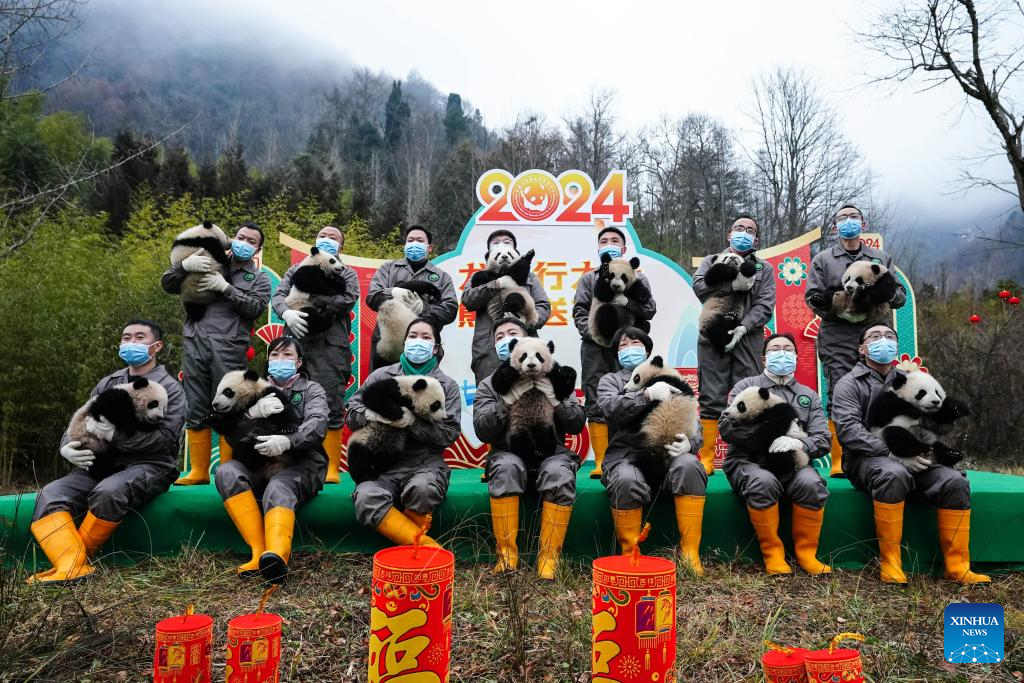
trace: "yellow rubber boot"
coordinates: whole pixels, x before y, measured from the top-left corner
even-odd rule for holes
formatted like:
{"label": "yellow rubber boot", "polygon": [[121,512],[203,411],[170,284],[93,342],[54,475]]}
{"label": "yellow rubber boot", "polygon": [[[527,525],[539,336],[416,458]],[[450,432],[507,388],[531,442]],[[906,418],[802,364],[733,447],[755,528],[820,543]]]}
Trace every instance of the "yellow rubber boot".
{"label": "yellow rubber boot", "polygon": [[699,458],[706,472],[709,476],[713,474],[715,468],[714,463],[718,433],[718,423],[716,419],[703,419],[702,417],[701,421],[703,443],[699,453]]}
{"label": "yellow rubber boot", "polygon": [[595,466],[590,475],[590,479],[600,479],[602,475],[602,468],[608,444],[608,427],[606,423],[588,421],[588,430],[590,438],[591,446],[594,452]]}
{"label": "yellow rubber boot", "polygon": [[224,500],[224,505],[231,519],[243,540],[251,549],[251,560],[237,567],[237,572],[240,577],[247,578],[252,578],[260,574],[260,558],[266,549],[264,521],[262,511],[252,491],[246,491],[234,495]]}
{"label": "yellow rubber boot", "polygon": [[835,478],[845,478],[846,476],[843,470],[842,463],[842,448],[837,436],[836,426],[833,420],[829,419],[828,425],[831,436],[831,445],[830,449],[831,455],[831,464],[830,477]]}
{"label": "yellow rubber boot", "polygon": [[264,534],[266,549],[259,557],[259,572],[267,582],[277,584],[283,583],[287,575],[293,536],[295,516],[294,509],[278,506],[267,511],[264,517]]}
{"label": "yellow rubber boot", "polygon": [[119,525],[119,522],[112,522],[98,518],[90,511],[86,515],[77,532],[84,543],[88,559],[95,557],[100,548],[106,543]]}
{"label": "yellow rubber boot", "polygon": [[175,481],[175,485],[187,485],[208,484],[212,442],[211,430],[207,428],[201,429],[186,429],[186,453],[189,465],[189,473]]}
{"label": "yellow rubber boot", "polygon": [[53,568],[36,574],[27,579],[27,583],[51,583],[77,581],[95,572],[94,568],[88,563],[85,545],[79,535],[70,512],[61,510],[47,515],[32,523],[30,529]]}
{"label": "yellow rubber boot", "polygon": [[779,507],[777,503],[767,508],[757,509],[748,506],[748,513],[755,530],[761,550],[766,570],[769,575],[786,574],[792,574],[792,569],[786,561],[783,543],[778,535],[779,519]]}
{"label": "yellow rubber boot", "polygon": [[418,529],[422,529],[425,535],[429,531],[432,525],[432,513],[419,513],[409,510],[405,510],[404,514],[416,525]]}
{"label": "yellow rubber boot", "polygon": [[[421,528],[407,516],[395,508],[391,506],[376,528],[376,531],[398,545],[413,545],[417,537],[421,532]],[[439,543],[424,533],[420,539],[420,545],[441,547]]]}
{"label": "yellow rubber boot", "polygon": [[328,465],[324,480],[326,484],[336,484],[340,483],[340,475],[339,470],[342,445],[342,430],[339,428],[335,429],[328,429],[323,442],[323,446],[328,458]]}
{"label": "yellow rubber boot", "polygon": [[545,500],[542,510],[539,548],[537,558],[537,568],[538,576],[542,579],[553,580],[557,569],[562,548],[573,507],[558,505]]}
{"label": "yellow rubber boot", "polygon": [[641,533],[643,525],[643,508],[627,509],[620,509],[612,508],[611,510],[616,536],[620,545],[622,554],[627,555],[631,554]]}
{"label": "yellow rubber boot", "polygon": [[223,464],[233,460],[233,448],[222,435],[218,435],[218,464]]}
{"label": "yellow rubber boot", "polygon": [[519,496],[507,496],[498,498],[490,497],[490,505],[492,526],[496,542],[496,553],[498,558],[493,573],[499,573],[516,570],[518,564],[518,557],[517,538],[519,522]]}
{"label": "yellow rubber boot", "polygon": [[907,584],[907,578],[902,568],[901,545],[903,526],[904,502],[894,503],[885,503],[878,501],[873,501],[874,517],[879,546],[881,567],[880,578],[884,583]]}
{"label": "yellow rubber boot", "polygon": [[938,532],[940,545],[945,561],[945,574],[946,578],[962,584],[969,585],[992,582],[989,576],[971,571],[969,553],[970,519],[970,510],[948,509],[939,508],[938,513]]}
{"label": "yellow rubber boot", "polygon": [[817,510],[793,504],[792,509],[792,534],[794,542],[794,550],[799,565],[807,574],[818,575],[831,572],[831,567],[819,561],[816,557],[824,513],[824,507]]}
{"label": "yellow rubber boot", "polygon": [[699,554],[699,550],[702,534],[702,525],[705,496],[677,495],[674,499],[677,524],[680,534],[680,545],[681,555],[697,576],[704,576],[704,571]]}

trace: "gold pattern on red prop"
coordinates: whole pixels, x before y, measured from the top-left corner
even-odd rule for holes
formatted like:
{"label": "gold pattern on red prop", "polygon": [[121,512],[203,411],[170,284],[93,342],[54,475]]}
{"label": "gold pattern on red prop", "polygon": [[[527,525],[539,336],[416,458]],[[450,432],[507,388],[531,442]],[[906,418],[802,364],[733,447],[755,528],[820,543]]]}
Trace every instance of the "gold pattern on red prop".
{"label": "gold pattern on red prop", "polygon": [[805,662],[808,683],[863,683],[863,668],[860,653],[857,649],[841,649],[837,647],[841,641],[850,639],[863,641],[865,637],[856,633],[840,633],[831,640],[829,648],[807,652]]}
{"label": "gold pattern on red prop", "polygon": [[202,614],[194,614],[191,604],[184,615],[167,618],[156,624],[156,641],[153,664],[153,683],[211,683],[211,659],[213,620],[210,616]]}
{"label": "gold pattern on red prop", "polygon": [[784,301],[779,311],[780,318],[786,321],[790,328],[794,328],[805,327],[811,323],[816,316],[813,312],[806,304],[802,297],[788,297]]}
{"label": "gold pattern on red prop", "polygon": [[809,339],[817,339],[819,335],[821,320],[820,316],[815,315],[806,325],[804,328],[803,335]]}
{"label": "gold pattern on red prop", "polygon": [[807,676],[805,667],[806,649],[785,647],[769,641],[763,641],[766,649],[761,661],[766,683],[807,683]]}
{"label": "gold pattern on red prop", "polygon": [[263,612],[266,601],[278,586],[273,586],[263,593],[258,612],[239,616],[229,620],[227,632],[227,660],[225,670],[225,683],[278,683],[280,675],[281,645],[283,620],[279,615]]}
{"label": "gold pattern on red prop", "polygon": [[284,333],[285,326],[279,323],[269,323],[262,326],[256,331],[256,335],[268,345],[275,339],[281,337]]}

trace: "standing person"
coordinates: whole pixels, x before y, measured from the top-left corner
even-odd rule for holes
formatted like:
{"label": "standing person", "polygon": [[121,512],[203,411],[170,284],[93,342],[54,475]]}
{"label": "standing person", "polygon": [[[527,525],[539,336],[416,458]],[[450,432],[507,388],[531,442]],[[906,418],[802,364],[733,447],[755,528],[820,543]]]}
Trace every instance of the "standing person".
{"label": "standing person", "polygon": [[[876,321],[850,322],[831,313],[832,294],[843,289],[842,278],[847,268],[855,261],[865,261],[886,266],[887,270],[892,270],[892,260],[889,255],[864,243],[860,236],[868,224],[861,211],[853,204],[843,204],[834,215],[830,224],[838,233],[838,244],[818,253],[812,261],[805,297],[807,304],[821,319],[817,342],[818,357],[823,368],[828,388],[827,410],[832,441],[832,477],[843,476],[841,448],[832,414],[834,389],[840,379],[857,364],[859,343],[864,330]],[[894,295],[889,303],[892,309],[898,309],[906,303],[906,292],[903,286],[898,284]]]}
{"label": "standing person", "polygon": [[[428,261],[433,249],[432,236],[427,229],[419,225],[413,225],[405,231],[404,258],[386,262],[373,274],[366,297],[366,303],[374,312],[378,311],[383,303],[392,298],[392,287],[401,287],[405,282],[420,281],[435,285],[440,292],[440,299],[425,306],[419,316],[439,330],[456,319],[458,311],[458,302],[451,276]],[[379,326],[375,326],[371,339],[371,369],[376,370],[390,363],[375,353],[380,336]]]}
{"label": "standing person", "polygon": [[905,502],[912,496],[938,508],[938,529],[940,545],[945,560],[946,578],[964,584],[988,583],[988,576],[971,571],[969,555],[970,507],[970,486],[965,473],[944,465],[935,464],[925,457],[899,458],[892,455],[883,440],[866,427],[871,404],[899,372],[892,364],[897,358],[898,336],[889,325],[874,325],[864,330],[859,341],[860,362],[835,385],[833,395],[834,417],[839,439],[843,449],[843,467],[853,485],[872,497],[880,555],[881,581],[905,585],[907,578],[902,568],[901,545]]}
{"label": "standing person", "polygon": [[[222,274],[218,263],[212,257],[196,253],[185,259],[179,266],[168,269],[162,276],[161,285],[168,294],[180,294],[182,283],[188,273],[204,273],[200,287],[219,294],[218,298],[208,305],[202,318],[197,321],[186,320],[183,333],[183,373],[187,410],[186,433],[190,472],[176,481],[176,485],[208,484],[212,444],[210,427],[205,423],[211,411],[211,400],[221,378],[229,371],[244,369],[247,363],[246,353],[250,343],[250,330],[255,320],[264,313],[270,299],[271,285],[269,278],[252,260],[264,243],[263,231],[254,223],[248,222],[239,227],[231,243],[231,264],[228,278]],[[230,460],[230,447],[225,439],[219,439],[221,463]]]}
{"label": "standing person", "polygon": [[[579,280],[574,298],[573,313],[574,322],[581,335],[581,382],[584,393],[584,404],[591,444],[595,455],[595,467],[589,477],[599,479],[602,474],[602,467],[608,445],[608,427],[598,402],[598,384],[604,375],[617,369],[617,350],[612,347],[605,348],[594,341],[589,334],[589,314],[598,268],[584,274]],[[598,259],[606,253],[613,259],[623,258],[627,251],[625,235],[619,228],[610,226],[600,229],[597,237]],[[650,283],[641,272],[639,278],[653,295],[645,304],[630,300],[628,306],[638,323],[642,325],[652,319],[657,309]]]}
{"label": "standing person", "polygon": [[[72,472],[47,484],[37,496],[30,530],[53,567],[29,577],[29,582],[49,583],[75,580],[93,573],[95,569],[89,562],[129,513],[138,511],[159,494],[165,492],[178,475],[177,458],[181,432],[185,417],[185,396],[181,386],[156,359],[163,347],[162,330],[156,323],[141,319],[128,321],[122,332],[119,356],[127,366],[101,379],[91,392],[91,398],[110,388],[142,377],[160,384],[167,392],[168,402],[162,419],[154,429],[127,434],[120,433],[103,418],[94,428],[107,434],[102,437],[111,445],[102,457],[114,463],[114,473],[99,480],[89,473],[96,457],[92,450],[84,449],[65,432],[60,443],[60,454],[75,467]],[[75,519],[83,519],[77,530]]]}
{"label": "standing person", "polygon": [[727,235],[728,244],[727,251],[755,263],[756,271],[751,287],[744,292],[734,289],[731,282],[712,287],[705,282],[705,275],[712,264],[709,257],[703,259],[693,278],[693,290],[702,304],[713,296],[724,294],[743,297],[741,324],[734,329],[732,339],[721,352],[700,334],[698,341],[698,363],[699,399],[703,437],[700,459],[707,473],[713,474],[716,442],[718,434],[718,419],[727,404],[726,400],[730,390],[739,380],[760,374],[763,368],[762,355],[764,327],[773,315],[776,297],[776,285],[774,271],[770,263],[756,256],[759,226],[752,216],[741,214],[732,222]]}
{"label": "standing person", "polygon": [[[259,436],[255,450],[267,460],[257,463],[234,460],[220,465],[215,474],[215,484],[230,517],[252,553],[250,561],[236,568],[240,577],[260,575],[267,581],[281,584],[287,575],[293,535],[296,509],[313,499],[322,488],[327,462],[322,446],[329,418],[328,400],[322,387],[304,375],[304,352],[292,337],[275,338],[268,346],[268,380],[290,396],[290,406],[301,418],[301,423],[293,433]],[[249,418],[266,418],[285,409],[279,397],[272,395],[260,399],[249,411]],[[245,434],[229,434],[228,439],[242,438]],[[283,459],[288,463],[282,470],[276,466]]]}
{"label": "standing person", "polygon": [[[446,418],[440,422],[432,422],[419,416],[407,429],[406,448],[398,463],[376,479],[359,483],[352,494],[357,520],[398,544],[412,544],[422,528],[428,527],[434,510],[446,497],[451,472],[443,457],[444,450],[454,442],[460,433],[461,398],[456,382],[441,371],[439,364],[444,354],[439,334],[433,323],[425,319],[417,319],[410,324],[406,332],[404,351],[399,362],[374,370],[347,404],[346,422],[350,429],[356,430],[365,426],[369,418],[361,396],[367,387],[380,380],[401,375],[425,375],[437,379],[444,388]],[[437,545],[436,541],[424,535],[421,542]]]}
{"label": "standing person", "polygon": [[[285,321],[287,334],[302,341],[305,371],[311,379],[321,386],[326,393],[329,410],[328,427],[323,445],[328,457],[325,483],[340,483],[339,469],[342,443],[341,434],[344,421],[344,394],[351,375],[350,314],[359,297],[359,277],[351,267],[345,266],[343,273],[345,292],[338,295],[314,295],[315,304],[335,318],[330,327],[320,333],[308,334],[307,314],[300,311],[289,310],[285,301],[291,290],[293,276],[299,265],[294,265],[284,274],[272,299],[272,305],[277,315]],[[320,250],[337,257],[344,245],[344,236],[338,228],[325,225],[318,234],[314,245]]]}

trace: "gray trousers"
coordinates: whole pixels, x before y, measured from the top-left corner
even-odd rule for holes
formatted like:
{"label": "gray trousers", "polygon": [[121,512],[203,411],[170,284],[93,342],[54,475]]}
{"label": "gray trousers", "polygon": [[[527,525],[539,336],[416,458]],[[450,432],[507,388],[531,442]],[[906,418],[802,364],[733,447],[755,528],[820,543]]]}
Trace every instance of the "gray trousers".
{"label": "gray trousers", "polygon": [[814,467],[804,467],[781,479],[757,464],[743,458],[725,458],[724,470],[731,487],[744,501],[747,506],[757,509],[764,509],[778,503],[784,495],[793,503],[807,508],[817,510],[824,507],[829,494],[826,483]]}
{"label": "gray trousers", "polygon": [[[626,457],[604,467],[602,481],[607,491],[611,506],[617,509],[634,509],[650,504],[652,497],[651,482],[647,481],[640,470]],[[704,496],[708,477],[704,467],[696,456],[685,454],[670,459],[665,479],[661,484],[662,490],[666,490],[674,496],[681,495]]]}
{"label": "gray trousers", "polygon": [[828,396],[826,410],[827,415],[831,418],[833,389],[841,378],[853,369],[859,358],[859,339],[863,326],[850,323],[822,321],[816,345],[827,383]]}
{"label": "gray trousers", "polygon": [[203,421],[210,415],[212,398],[221,379],[227,372],[247,368],[246,352],[249,342],[246,338],[233,339],[200,336],[200,337],[183,337],[183,385],[186,401],[186,428],[195,428],[204,426]]}
{"label": "gray trousers", "polygon": [[749,331],[731,352],[721,353],[700,336],[698,340],[698,369],[700,418],[705,419],[718,419],[726,407],[728,394],[740,380],[761,374],[763,370],[762,350],[763,346],[763,328]]}
{"label": "gray trousers", "polygon": [[390,508],[396,506],[401,509],[423,514],[430,513],[443,502],[446,496],[450,477],[450,468],[444,461],[441,455],[430,455],[403,462],[389,470],[377,479],[363,482],[357,485],[352,495],[357,520],[365,526],[376,528]]}
{"label": "gray trousers", "polygon": [[844,465],[851,483],[857,488],[869,494],[873,500],[885,503],[898,503],[909,499],[918,499],[940,508],[965,510],[970,508],[970,487],[965,473],[946,466],[937,465],[917,474],[912,473],[900,462],[889,456],[844,458]]}
{"label": "gray trousers", "polygon": [[598,404],[598,386],[601,379],[605,374],[618,370],[617,350],[603,347],[589,340],[581,340],[581,382],[585,400],[584,407],[586,416],[589,421],[604,423],[606,420]]}
{"label": "gray trousers", "polygon": [[75,519],[89,511],[102,520],[112,522],[120,522],[131,512],[139,510],[158,495],[167,491],[179,474],[175,467],[146,463],[132,465],[101,480],[96,480],[84,470],[76,468],[68,474],[47,484],[37,495],[33,517],[33,521],[57,511],[68,511]]}
{"label": "gray trousers", "polygon": [[326,392],[329,411],[328,429],[339,429],[343,427],[344,407],[344,393],[351,374],[351,350],[347,347],[338,346],[328,343],[324,333],[305,337],[300,341],[303,351],[303,366],[312,380],[320,384]]}
{"label": "gray trousers", "polygon": [[[576,476],[580,463],[578,457],[574,454],[559,452],[541,462],[537,472],[536,488],[542,500],[563,506],[572,506],[576,496]],[[489,495],[494,498],[523,495],[527,488],[527,469],[519,456],[507,451],[492,451],[487,457],[486,467]]]}
{"label": "gray trousers", "polygon": [[322,489],[326,470],[326,463],[321,454],[312,454],[300,463],[287,467],[267,479],[263,472],[251,469],[237,460],[232,460],[219,466],[215,473],[215,483],[218,491],[223,499],[251,490],[260,501],[265,512],[277,506],[295,510],[313,498]]}

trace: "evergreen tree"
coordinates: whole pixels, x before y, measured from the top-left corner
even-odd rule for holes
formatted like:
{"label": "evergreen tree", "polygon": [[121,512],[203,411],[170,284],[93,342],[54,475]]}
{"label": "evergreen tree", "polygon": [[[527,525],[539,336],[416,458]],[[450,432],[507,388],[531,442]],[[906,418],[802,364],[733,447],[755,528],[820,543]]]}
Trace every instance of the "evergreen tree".
{"label": "evergreen tree", "polygon": [[468,132],[468,124],[467,119],[463,111],[461,96],[456,93],[449,93],[444,121],[446,137],[449,147],[453,146],[461,140]]}
{"label": "evergreen tree", "polygon": [[248,189],[249,183],[248,173],[244,155],[244,148],[242,143],[236,140],[225,149],[224,153],[218,162],[217,171],[218,189],[222,195],[236,194]]}

